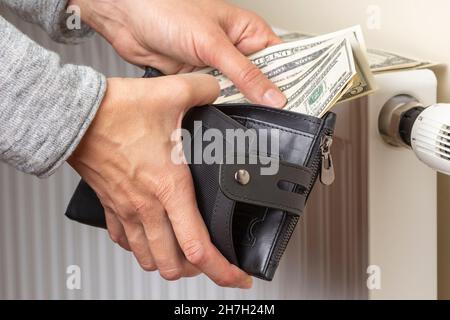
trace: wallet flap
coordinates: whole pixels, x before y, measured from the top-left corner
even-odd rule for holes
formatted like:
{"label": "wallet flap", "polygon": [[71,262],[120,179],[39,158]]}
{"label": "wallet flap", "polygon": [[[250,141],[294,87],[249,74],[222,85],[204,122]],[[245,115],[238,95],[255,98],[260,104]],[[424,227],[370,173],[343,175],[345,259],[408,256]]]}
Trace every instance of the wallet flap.
{"label": "wallet flap", "polygon": [[278,167],[278,172],[274,175],[264,175],[261,170],[265,167],[259,164],[250,164],[248,158],[240,159],[244,156],[238,156],[238,161],[233,164],[221,164],[220,169],[219,185],[222,191],[227,197],[236,201],[283,210],[299,215],[303,212],[306,200],[306,195],[290,191],[288,188],[283,188],[283,184],[288,183],[303,186],[308,186],[312,178],[312,174],[311,170],[305,167],[283,162],[275,158],[271,158],[261,159],[261,155],[257,156],[266,163],[269,160]]}
{"label": "wallet flap", "polygon": [[185,116],[183,120],[183,128],[193,133],[195,121],[199,121],[204,128],[210,129],[212,128],[218,130],[223,133],[223,136],[226,137],[226,131],[230,129],[248,129],[235,120],[229,117],[212,105],[210,106],[196,107],[190,110]]}
{"label": "wallet flap", "polygon": [[251,119],[254,121],[266,122],[268,124],[284,127],[306,134],[317,135],[323,124],[323,120],[318,118],[290,111],[255,105],[248,105],[226,104],[224,105],[213,105],[219,110],[228,116],[234,118],[244,118]]}

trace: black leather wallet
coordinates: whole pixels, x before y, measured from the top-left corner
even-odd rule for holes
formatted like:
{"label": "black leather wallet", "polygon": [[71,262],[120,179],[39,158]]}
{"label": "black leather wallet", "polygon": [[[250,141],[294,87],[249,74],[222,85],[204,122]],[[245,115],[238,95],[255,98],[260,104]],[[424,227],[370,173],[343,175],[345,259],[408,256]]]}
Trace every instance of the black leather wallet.
{"label": "black leather wallet", "polygon": [[[198,206],[214,244],[228,260],[250,274],[265,280],[272,280],[279,263],[306,203],[309,195],[319,175],[323,183],[330,184],[334,181],[334,174],[330,152],[336,117],[334,113],[329,113],[321,119],[297,113],[260,106],[242,104],[244,105],[215,105],[191,109],[183,120],[183,126],[190,134],[190,141],[183,140],[185,154],[193,155],[197,150],[195,140],[208,129],[214,129],[221,134],[225,160],[210,164],[198,164],[194,163],[189,165],[194,181]],[[68,206],[66,214],[69,218],[88,225],[105,228],[106,224],[103,209],[95,193],[85,182],[81,180]],[[279,142],[277,150],[267,148],[262,152],[260,139],[247,138],[245,152],[239,151],[227,135],[227,129],[251,130],[258,133],[264,131],[268,142],[274,139]],[[273,168],[278,168],[275,174],[263,173],[263,168],[268,168],[269,164]]]}

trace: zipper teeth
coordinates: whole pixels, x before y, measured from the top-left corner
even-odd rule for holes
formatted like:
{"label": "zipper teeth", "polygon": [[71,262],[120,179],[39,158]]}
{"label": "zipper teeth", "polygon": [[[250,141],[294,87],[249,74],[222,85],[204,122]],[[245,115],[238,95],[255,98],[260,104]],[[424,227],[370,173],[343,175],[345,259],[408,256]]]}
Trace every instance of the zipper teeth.
{"label": "zipper teeth", "polygon": [[310,192],[315,182],[319,172],[319,168],[321,159],[321,155],[319,153],[314,160],[312,167],[312,178],[307,188],[307,192]]}
{"label": "zipper teeth", "polygon": [[[294,231],[298,221],[299,217],[292,216],[292,220],[289,224],[280,243],[277,247],[276,252],[274,255],[274,262],[277,263],[279,262],[283,254]],[[312,170],[313,176],[309,184],[306,192],[310,192],[312,187],[318,176],[320,163],[321,159],[321,154],[322,153],[318,152],[312,163]],[[329,129],[324,129],[324,135],[330,135],[334,132]]]}
{"label": "zipper teeth", "polygon": [[292,217],[293,220],[289,223],[287,228],[284,234],[282,241],[281,241],[279,246],[277,246],[277,252],[275,253],[274,262],[278,263],[281,259],[292,235],[294,231],[299,218],[297,217]]}
{"label": "zipper teeth", "polygon": [[[320,163],[321,161],[321,156],[320,152],[318,152],[312,164],[312,178],[308,186],[307,191],[308,192],[310,192],[313,186],[315,181],[316,181],[318,176]],[[326,136],[330,136],[332,133],[332,131],[328,129],[325,129],[324,131],[324,135]]]}

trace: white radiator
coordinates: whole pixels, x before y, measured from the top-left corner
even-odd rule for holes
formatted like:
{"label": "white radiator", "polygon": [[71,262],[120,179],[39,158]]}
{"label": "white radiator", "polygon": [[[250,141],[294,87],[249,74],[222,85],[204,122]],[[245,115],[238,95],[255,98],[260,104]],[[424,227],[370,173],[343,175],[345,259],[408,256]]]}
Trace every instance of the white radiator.
{"label": "white radiator", "polygon": [[[159,275],[142,272],[130,254],[113,245],[105,231],[83,226],[68,220],[62,215],[79,178],[66,166],[50,179],[41,181],[17,172],[0,163],[0,299],[117,299],[289,299],[366,299],[372,297],[366,286],[366,270],[378,248],[370,242],[375,240],[370,235],[373,203],[369,201],[376,189],[369,181],[369,157],[372,150],[371,113],[380,101],[362,99],[336,108],[338,115],[337,141],[333,147],[337,174],[337,180],[331,188],[317,187],[287,249],[273,283],[257,280],[253,289],[248,291],[218,288],[204,277],[168,282],[161,279]],[[27,24],[20,24],[21,29],[30,34],[41,43],[61,53],[63,60],[91,65],[109,75],[140,76],[142,72],[122,62],[101,38],[95,38],[82,46],[68,47],[51,43],[42,32]],[[79,266],[81,271],[81,290],[69,290],[66,285],[66,269],[72,265]],[[428,185],[435,179],[431,172],[425,171]],[[434,283],[426,291],[427,297],[432,297]],[[424,283],[434,275],[426,275]]]}

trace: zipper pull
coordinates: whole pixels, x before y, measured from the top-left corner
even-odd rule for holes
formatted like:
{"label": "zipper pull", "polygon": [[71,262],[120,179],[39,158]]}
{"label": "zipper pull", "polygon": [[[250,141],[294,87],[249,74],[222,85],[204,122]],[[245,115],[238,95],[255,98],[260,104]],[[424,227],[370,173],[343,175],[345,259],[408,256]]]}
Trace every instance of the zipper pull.
{"label": "zipper pull", "polygon": [[320,178],[321,183],[327,186],[331,185],[335,180],[335,174],[332,156],[331,157],[330,149],[333,142],[333,137],[327,135],[322,138],[321,144],[322,162]]}

